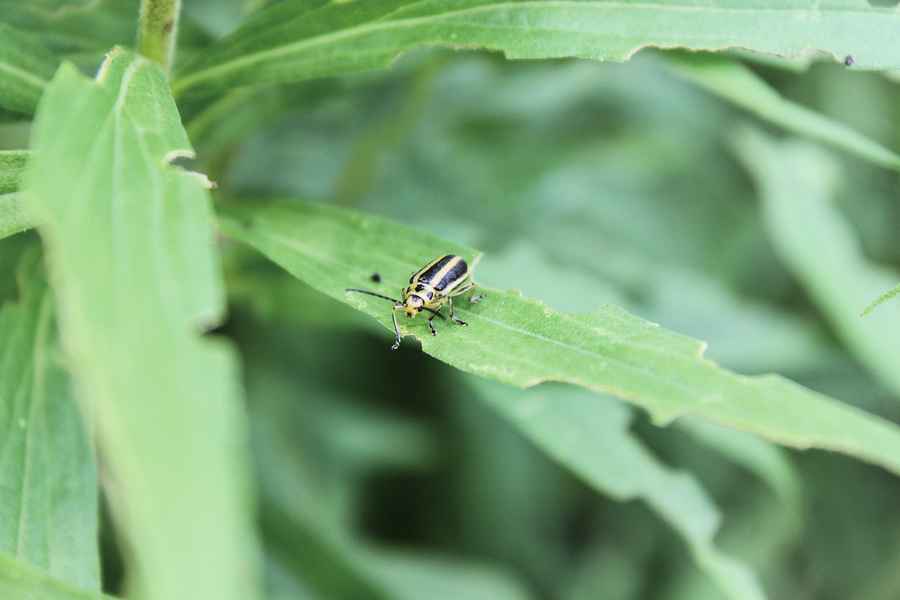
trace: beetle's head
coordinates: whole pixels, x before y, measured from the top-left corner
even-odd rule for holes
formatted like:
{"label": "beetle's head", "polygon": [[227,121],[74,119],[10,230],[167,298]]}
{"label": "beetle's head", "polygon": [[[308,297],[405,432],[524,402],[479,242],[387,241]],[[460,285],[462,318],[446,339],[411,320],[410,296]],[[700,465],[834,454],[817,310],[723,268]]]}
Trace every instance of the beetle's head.
{"label": "beetle's head", "polygon": [[419,296],[413,294],[408,296],[405,300],[403,307],[407,317],[414,317],[421,311],[425,301]]}

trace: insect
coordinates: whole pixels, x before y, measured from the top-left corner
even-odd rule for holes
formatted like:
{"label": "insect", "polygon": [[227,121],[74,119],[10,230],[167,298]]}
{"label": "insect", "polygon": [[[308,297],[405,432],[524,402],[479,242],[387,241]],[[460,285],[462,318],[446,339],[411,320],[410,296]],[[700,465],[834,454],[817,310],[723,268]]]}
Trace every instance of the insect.
{"label": "insect", "polygon": [[[393,302],[392,317],[395,335],[395,340],[391,349],[396,350],[402,341],[396,316],[396,310],[403,309],[409,318],[415,317],[419,312],[424,311],[431,313],[427,322],[432,335],[438,335],[432,322],[435,317],[446,318],[440,311],[444,304],[449,305],[449,319],[464,327],[468,324],[454,315],[453,299],[474,289],[475,285],[471,278],[471,273],[464,259],[455,255],[447,254],[436,258],[425,265],[411,275],[408,286],[402,292],[402,299],[400,300],[362,289],[349,288],[344,291],[366,294]],[[469,301],[474,304],[481,300],[482,296],[472,296]]]}

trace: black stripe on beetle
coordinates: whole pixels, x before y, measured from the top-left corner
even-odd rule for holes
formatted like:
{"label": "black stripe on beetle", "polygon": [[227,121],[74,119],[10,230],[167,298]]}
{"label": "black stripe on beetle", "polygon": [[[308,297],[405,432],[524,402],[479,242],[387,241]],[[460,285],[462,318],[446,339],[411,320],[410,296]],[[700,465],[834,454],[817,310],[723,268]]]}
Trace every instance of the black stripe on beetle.
{"label": "black stripe on beetle", "polygon": [[456,257],[452,255],[446,255],[441,257],[432,263],[416,273],[414,273],[410,280],[410,284],[414,281],[425,282],[430,282],[440,271],[448,263]]}
{"label": "black stripe on beetle", "polygon": [[461,257],[458,262],[450,268],[442,278],[434,286],[435,290],[442,291],[450,284],[455,281],[459,280],[464,277],[468,270],[468,265]]}

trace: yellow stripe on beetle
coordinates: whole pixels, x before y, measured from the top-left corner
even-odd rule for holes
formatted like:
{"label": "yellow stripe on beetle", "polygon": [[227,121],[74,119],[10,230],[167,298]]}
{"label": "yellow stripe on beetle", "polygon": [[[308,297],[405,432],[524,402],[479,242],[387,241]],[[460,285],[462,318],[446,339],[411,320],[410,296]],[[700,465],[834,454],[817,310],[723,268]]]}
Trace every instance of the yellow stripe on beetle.
{"label": "yellow stripe on beetle", "polygon": [[[446,254],[436,258],[425,265],[411,275],[408,286],[402,292],[402,301],[363,289],[348,288],[344,291],[367,294],[393,302],[392,318],[395,332],[395,341],[391,349],[396,350],[400,345],[401,337],[395,311],[402,309],[410,319],[423,310],[432,313],[427,322],[433,336],[437,334],[432,321],[437,316],[445,317],[439,312],[446,303],[449,307],[449,316],[452,321],[463,326],[468,324],[454,316],[453,298],[475,289],[467,263],[461,256]],[[482,296],[472,296],[469,301],[473,303],[479,302]]]}

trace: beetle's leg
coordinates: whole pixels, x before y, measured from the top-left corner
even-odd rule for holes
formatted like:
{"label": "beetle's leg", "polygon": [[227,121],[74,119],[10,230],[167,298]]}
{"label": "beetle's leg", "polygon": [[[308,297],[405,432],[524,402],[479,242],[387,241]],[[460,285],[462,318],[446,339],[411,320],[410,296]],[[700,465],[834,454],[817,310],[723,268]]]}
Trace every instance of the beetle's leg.
{"label": "beetle's leg", "polygon": [[[476,284],[470,282],[462,288],[458,290],[453,293],[453,297],[462,295],[476,288]],[[480,302],[483,298],[483,295],[479,294],[475,294],[469,298],[469,302],[473,304]]]}
{"label": "beetle's leg", "polygon": [[427,322],[433,336],[436,336],[437,334],[432,322],[435,317],[440,315],[440,313],[438,312],[434,312],[427,320]]}
{"label": "beetle's leg", "polygon": [[401,341],[401,335],[399,329],[398,323],[396,317],[396,312],[397,306],[392,307],[392,318],[395,334],[395,340],[391,348],[392,350],[396,350],[399,348]]}
{"label": "beetle's leg", "polygon": [[458,318],[454,316],[453,301],[452,297],[448,298],[449,308],[450,319],[454,322],[465,327],[467,323]]}

